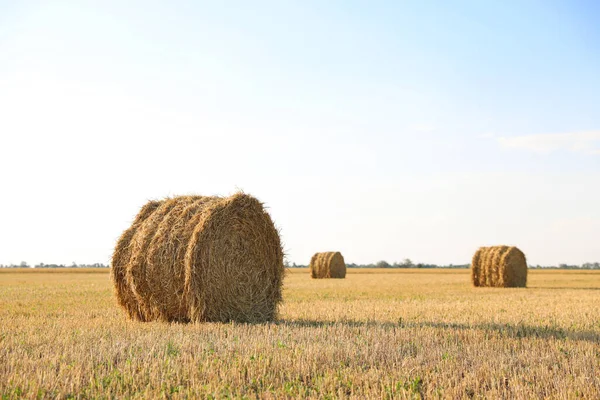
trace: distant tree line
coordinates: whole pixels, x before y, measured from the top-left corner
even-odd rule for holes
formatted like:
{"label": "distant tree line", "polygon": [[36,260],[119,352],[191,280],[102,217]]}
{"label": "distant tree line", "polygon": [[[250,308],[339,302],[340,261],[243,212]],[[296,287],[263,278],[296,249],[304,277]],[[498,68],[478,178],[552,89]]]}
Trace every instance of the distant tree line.
{"label": "distant tree line", "polygon": [[[346,263],[347,268],[469,268],[471,264],[457,265],[450,264],[448,265],[443,265],[420,263],[414,263],[408,258],[400,262],[389,263],[386,261],[382,260],[375,263],[366,264]],[[309,267],[306,265],[298,264],[294,263],[290,263],[286,261],[285,266],[289,268],[304,268]]]}
{"label": "distant tree line", "polygon": [[[409,259],[405,259],[401,262],[389,263],[383,260],[375,263],[367,264],[346,263],[347,268],[421,268],[425,269],[430,268],[449,268],[453,269],[470,268],[470,264],[452,265],[454,264],[445,265],[418,263],[414,263]],[[87,264],[78,264],[74,262],[69,265],[61,264],[49,264],[41,263],[34,265],[30,265],[23,260],[20,264],[0,264],[0,268],[109,268],[108,264],[99,263]],[[600,270],[600,262],[589,262],[579,265],[559,264],[555,266],[529,265],[528,268],[533,269],[556,269],[579,270]],[[292,263],[285,261],[286,268],[307,268],[307,265]]]}
{"label": "distant tree line", "polygon": [[587,262],[589,263],[584,263],[580,265],[576,265],[560,264],[557,266],[551,266],[529,265],[528,267],[532,269],[576,269],[589,270],[600,269],[600,264],[599,262],[595,262],[591,263]]}
{"label": "distant tree line", "polygon": [[[426,269],[427,268],[466,269],[470,268],[470,264],[462,264],[456,265],[452,264],[444,265],[421,263],[414,263],[409,259],[405,259],[401,262],[389,263],[383,260],[375,263],[367,264],[346,263],[347,268],[422,268]],[[579,265],[575,265],[561,264],[554,266],[528,265],[528,268],[535,269],[576,269],[589,270],[600,269],[600,262],[588,263],[590,262]],[[306,265],[291,263],[286,261],[285,265],[289,268],[304,268],[309,267]]]}

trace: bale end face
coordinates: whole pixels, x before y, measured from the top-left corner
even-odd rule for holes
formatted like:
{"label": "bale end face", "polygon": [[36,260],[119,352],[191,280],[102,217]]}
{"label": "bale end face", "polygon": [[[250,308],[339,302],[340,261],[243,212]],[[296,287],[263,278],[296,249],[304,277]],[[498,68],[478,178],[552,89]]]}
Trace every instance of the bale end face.
{"label": "bale end face", "polygon": [[[190,296],[189,300],[191,317],[195,320],[212,321],[264,322],[276,319],[277,307],[282,299],[281,291],[284,273],[283,253],[278,233],[270,217],[264,210],[262,204],[252,197],[244,194],[238,194],[211,205],[205,212],[209,215],[195,229],[186,253],[186,281],[185,286]],[[192,270],[193,266],[201,266]]]}

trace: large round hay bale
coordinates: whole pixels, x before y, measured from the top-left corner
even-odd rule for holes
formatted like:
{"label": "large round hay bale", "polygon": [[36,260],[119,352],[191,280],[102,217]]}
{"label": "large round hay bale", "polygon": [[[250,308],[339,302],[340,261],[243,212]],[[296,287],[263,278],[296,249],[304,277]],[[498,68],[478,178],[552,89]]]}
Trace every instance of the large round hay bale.
{"label": "large round hay bale", "polygon": [[503,246],[493,246],[489,247],[482,247],[474,254],[471,266],[471,275],[473,286],[490,287],[525,287],[527,279],[527,264],[525,256],[522,251],[515,247]]}
{"label": "large round hay bale", "polygon": [[325,278],[345,278],[346,274],[346,267],[344,259],[340,252],[323,252],[314,254],[311,259],[309,267],[312,278],[318,279]]}
{"label": "large round hay bale", "polygon": [[143,321],[157,320],[186,322],[193,321],[219,321],[260,322],[274,320],[280,302],[284,270],[282,249],[279,235],[271,219],[259,201],[248,195],[239,193],[230,197],[184,196],[149,203],[143,207],[130,228],[124,232],[115,249],[112,262],[112,275],[119,303],[128,313],[131,318]]}

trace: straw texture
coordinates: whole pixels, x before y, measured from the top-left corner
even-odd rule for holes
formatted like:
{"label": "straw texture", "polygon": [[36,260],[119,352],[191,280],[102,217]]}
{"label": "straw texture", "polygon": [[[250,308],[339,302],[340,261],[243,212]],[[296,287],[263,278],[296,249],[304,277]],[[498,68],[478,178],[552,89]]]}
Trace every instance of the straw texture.
{"label": "straw texture", "polygon": [[284,272],[283,255],[279,235],[271,219],[259,201],[248,195],[239,193],[227,198],[202,196],[182,196],[149,203],[142,208],[131,227],[123,233],[116,246],[112,262],[112,274],[118,301],[131,318],[142,321],[158,320],[183,322],[218,321],[260,322],[274,320],[280,300]]}

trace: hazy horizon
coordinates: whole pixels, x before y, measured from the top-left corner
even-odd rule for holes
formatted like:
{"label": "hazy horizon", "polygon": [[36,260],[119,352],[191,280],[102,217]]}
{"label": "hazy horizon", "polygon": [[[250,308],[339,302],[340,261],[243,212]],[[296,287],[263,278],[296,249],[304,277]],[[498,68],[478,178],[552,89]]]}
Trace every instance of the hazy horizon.
{"label": "hazy horizon", "polygon": [[586,1],[564,2],[441,3],[376,1],[372,2],[230,2],[228,6],[211,2],[156,4],[108,1],[98,4],[66,1],[0,4],[0,168],[3,172],[0,199],[0,263],[108,263],[116,240],[146,201],[181,194],[228,195],[241,189],[264,202],[279,229],[289,261],[306,265],[315,251],[341,251],[347,262],[369,263],[381,260],[449,264],[467,264],[478,247],[499,244],[516,245],[526,253],[529,264],[554,265],[600,261],[600,111],[600,25],[600,5]]}

